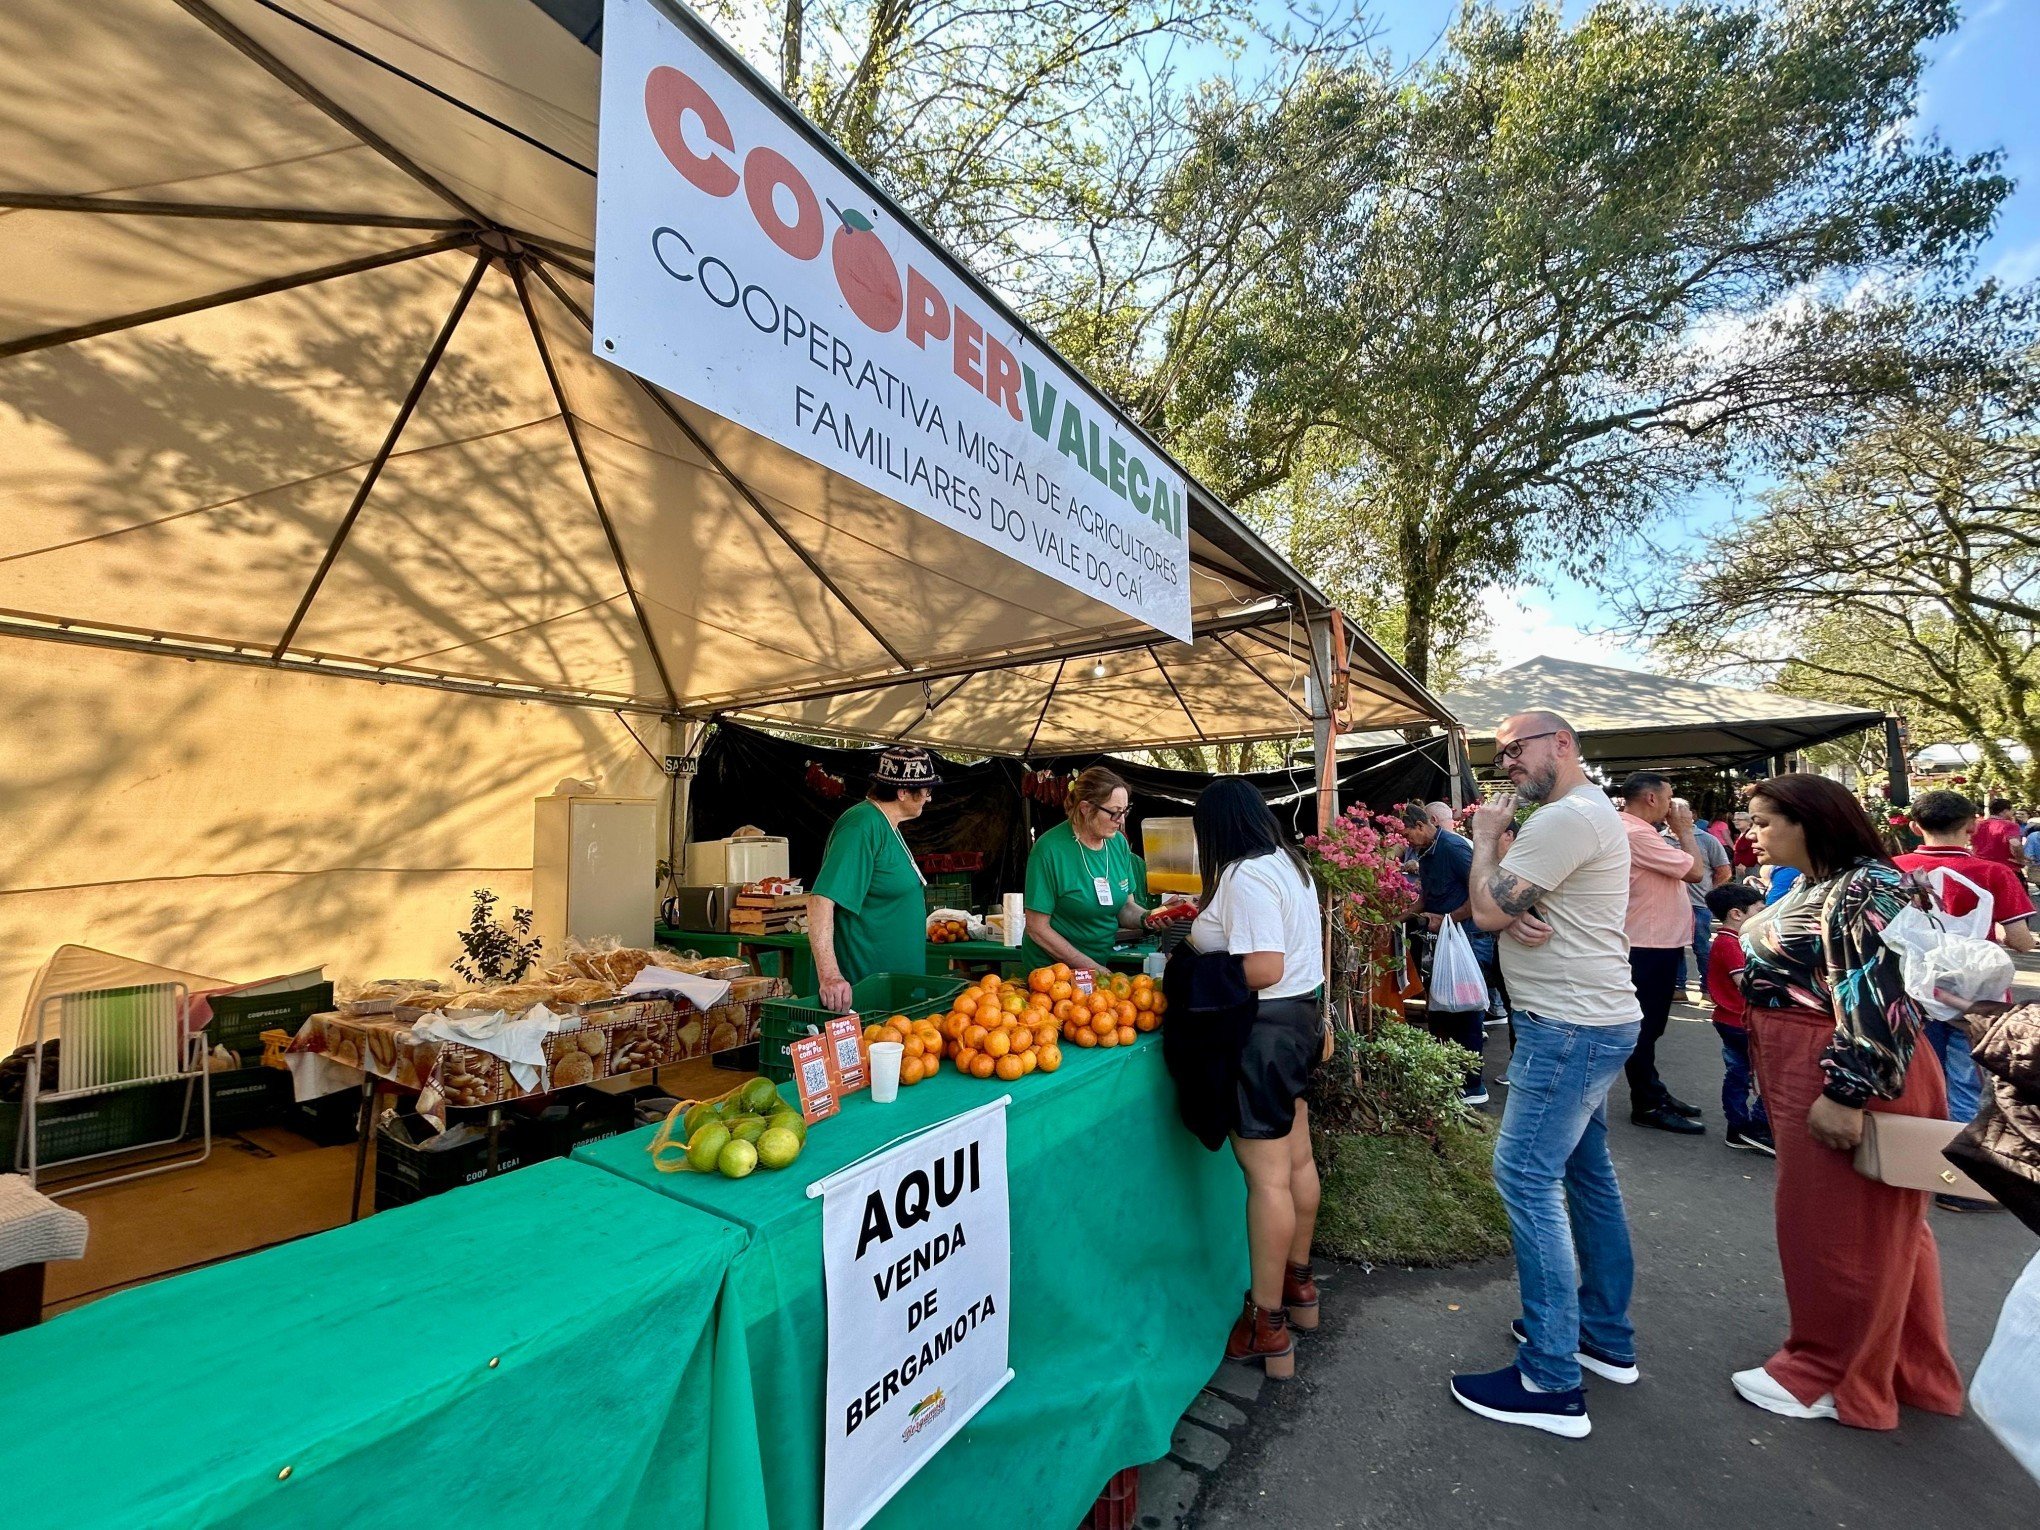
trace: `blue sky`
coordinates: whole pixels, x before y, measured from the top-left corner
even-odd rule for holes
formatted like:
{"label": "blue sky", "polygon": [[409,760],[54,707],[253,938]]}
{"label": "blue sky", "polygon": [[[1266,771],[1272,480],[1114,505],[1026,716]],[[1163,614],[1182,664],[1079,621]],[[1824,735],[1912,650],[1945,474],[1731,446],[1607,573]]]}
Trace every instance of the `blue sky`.
{"label": "blue sky", "polygon": [[[2040,277],[2040,80],[2040,0],[1967,0],[1960,28],[1934,47],[1919,106],[1919,125],[1962,154],[1997,148],[2006,151],[2006,171],[2019,183],[1979,259],[1979,270],[2016,283]],[[1550,587],[1491,592],[1487,608],[1496,625],[1491,644],[1501,665],[1541,653],[1649,668],[1647,657],[1626,652],[1593,631],[1608,618],[1596,591],[1561,580]],[[1432,46],[1461,0],[1372,0],[1365,9],[1384,26],[1383,43],[1404,60]],[[1672,557],[1686,537],[1732,513],[1741,496],[1733,490],[1696,496],[1673,531],[1653,538]],[[1580,0],[1567,0],[1568,15],[1585,9]]]}

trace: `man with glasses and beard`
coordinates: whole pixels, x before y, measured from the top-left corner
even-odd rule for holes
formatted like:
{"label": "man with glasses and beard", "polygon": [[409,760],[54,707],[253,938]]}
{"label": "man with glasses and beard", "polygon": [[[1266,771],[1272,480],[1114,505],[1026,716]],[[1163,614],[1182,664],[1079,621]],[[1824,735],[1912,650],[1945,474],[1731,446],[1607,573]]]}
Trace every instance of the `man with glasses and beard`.
{"label": "man with glasses and beard", "polygon": [[[1629,895],[1630,846],[1609,798],[1584,775],[1575,730],[1554,712],[1534,711],[1510,717],[1498,729],[1496,759],[1515,789],[1481,806],[1472,821],[1473,864],[1469,882],[1475,924],[1500,934],[1501,964],[1518,1017],[1509,1092],[1494,1157],[1494,1176],[1509,1216],[1524,1311],[1512,1330],[1521,1347],[1515,1363],[1494,1372],[1453,1377],[1454,1398],[1480,1416],[1577,1439],[1590,1433],[1581,1369],[1623,1385],[1638,1380],[1634,1331],[1628,1315],[1634,1267],[1626,1215],[1607,1139],[1607,1094],[1636,1043],[1641,1015],[1629,973],[1624,927]],[[1504,857],[1498,848],[1520,800],[1536,806]]]}

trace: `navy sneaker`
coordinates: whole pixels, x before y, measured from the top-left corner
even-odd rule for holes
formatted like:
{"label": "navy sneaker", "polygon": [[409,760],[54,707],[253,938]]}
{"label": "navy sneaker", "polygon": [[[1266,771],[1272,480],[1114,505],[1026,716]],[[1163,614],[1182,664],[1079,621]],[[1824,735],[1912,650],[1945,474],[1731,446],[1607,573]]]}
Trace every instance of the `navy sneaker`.
{"label": "navy sneaker", "polygon": [[1525,1387],[1520,1372],[1512,1365],[1490,1373],[1455,1375],[1450,1383],[1453,1397],[1469,1410],[1485,1418],[1499,1422],[1522,1425],[1568,1438],[1583,1438],[1592,1431],[1582,1388],[1561,1392],[1532,1392]]}
{"label": "navy sneaker", "polygon": [[[1573,1357],[1582,1368],[1610,1381],[1624,1385],[1633,1384],[1641,1378],[1635,1359],[1624,1360],[1583,1341]],[[1520,1318],[1512,1321],[1511,1332],[1516,1343],[1521,1344],[1528,1342],[1527,1328]]]}

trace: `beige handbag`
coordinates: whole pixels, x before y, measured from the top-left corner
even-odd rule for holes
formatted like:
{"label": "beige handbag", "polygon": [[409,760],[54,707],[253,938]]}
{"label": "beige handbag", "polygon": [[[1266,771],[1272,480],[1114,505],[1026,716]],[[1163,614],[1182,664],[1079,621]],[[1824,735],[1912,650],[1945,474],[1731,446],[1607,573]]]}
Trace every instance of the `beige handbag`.
{"label": "beige handbag", "polygon": [[1868,1178],[1898,1188],[1989,1201],[1996,1198],[1943,1156],[1943,1150],[1963,1129],[1962,1123],[1941,1119],[1868,1111],[1864,1117],[1864,1132],[1853,1157],[1856,1171]]}

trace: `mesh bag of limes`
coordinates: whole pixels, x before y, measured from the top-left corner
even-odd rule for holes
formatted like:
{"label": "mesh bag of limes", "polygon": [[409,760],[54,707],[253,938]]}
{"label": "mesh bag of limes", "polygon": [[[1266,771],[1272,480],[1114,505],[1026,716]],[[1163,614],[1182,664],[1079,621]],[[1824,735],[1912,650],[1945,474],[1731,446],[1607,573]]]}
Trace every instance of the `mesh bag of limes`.
{"label": "mesh bag of limes", "polygon": [[658,1171],[712,1173],[737,1180],[759,1169],[781,1170],[796,1162],[805,1144],[808,1126],[799,1112],[786,1104],[770,1080],[756,1078],[714,1100],[679,1103],[668,1115],[648,1147]]}

